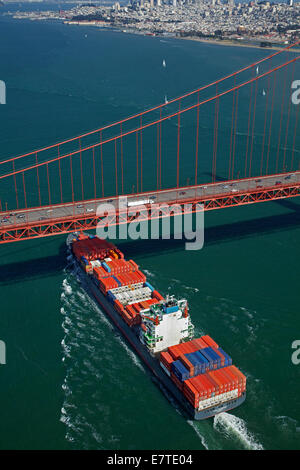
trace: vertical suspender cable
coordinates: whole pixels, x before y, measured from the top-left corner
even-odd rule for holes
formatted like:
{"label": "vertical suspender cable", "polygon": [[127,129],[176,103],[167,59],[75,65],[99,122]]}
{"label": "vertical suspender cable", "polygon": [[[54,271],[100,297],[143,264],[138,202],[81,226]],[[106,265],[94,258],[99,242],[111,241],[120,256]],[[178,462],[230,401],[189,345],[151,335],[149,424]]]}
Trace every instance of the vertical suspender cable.
{"label": "vertical suspender cable", "polygon": [[24,171],[22,173],[23,185],[24,199],[25,207],[27,210],[27,200],[26,191],[25,182]]}
{"label": "vertical suspender cable", "polygon": [[[41,199],[40,184],[39,173],[39,169],[37,166],[37,179],[38,187],[39,203],[40,208],[41,206]],[[38,163],[38,152],[36,152],[36,166]]]}
{"label": "vertical suspender cable", "polygon": [[97,195],[96,181],[96,177],[95,160],[95,149],[93,146],[92,150],[93,166],[93,172],[94,188],[94,199],[96,199]]}
{"label": "vertical suspender cable", "polygon": [[195,165],[195,185],[197,185],[198,173],[198,162],[199,136],[199,96],[199,90],[198,93],[198,98],[197,96],[198,105],[196,109],[197,110],[197,114],[196,133],[196,140]]}
{"label": "vertical suspender cable", "polygon": [[235,116],[234,131],[233,142],[232,161],[232,170],[231,179],[233,179],[234,173],[235,156],[236,140],[237,127],[238,109],[239,92],[239,88],[236,92],[236,103]]}
{"label": "vertical suspender cable", "polygon": [[272,131],[273,115],[274,107],[274,103],[276,84],[276,72],[275,70],[274,75],[273,90],[272,97],[271,114],[269,122],[269,129],[268,146],[266,162],[266,169],[265,173],[267,176],[268,172],[269,161],[270,149],[271,139]]}
{"label": "vertical suspender cable", "polygon": [[122,123],[121,121],[120,128],[120,132],[121,136],[120,140],[121,150],[121,173],[122,179],[121,184],[122,194],[124,194],[124,187],[123,170],[123,141],[122,134],[123,136],[122,129]]}
{"label": "vertical suspender cable", "polygon": [[263,164],[265,149],[266,128],[267,124],[268,112],[269,96],[270,88],[270,74],[268,77],[268,91],[266,97],[265,111],[264,124],[263,138],[262,145],[261,156],[260,171],[260,175],[262,175],[263,171]]}
{"label": "vertical suspender cable", "polygon": [[49,172],[48,163],[46,164],[47,172],[47,177],[48,187],[48,191],[49,205],[51,205],[51,196],[50,185]]}
{"label": "vertical suspender cable", "polygon": [[82,152],[81,143],[81,139],[79,139],[80,159],[80,164],[81,180],[81,189],[82,197],[82,201],[84,201],[84,195],[83,180],[83,176],[82,159]]}
{"label": "vertical suspender cable", "polygon": [[[59,158],[58,162],[59,167],[59,171],[60,187],[61,203],[63,203],[63,200],[62,185],[61,168],[61,163]],[[60,153],[59,144],[57,148],[58,150],[58,158],[60,155]]]}
{"label": "vertical suspender cable", "polygon": [[287,66],[285,69],[284,78],[284,82],[282,95],[281,108],[281,112],[279,128],[278,139],[277,151],[276,158],[276,174],[278,171],[279,159],[280,145],[281,141],[282,123],[283,118],[284,102],[286,86],[287,76]]}
{"label": "vertical suspender cable", "polygon": [[72,161],[72,157],[70,154],[70,173],[71,183],[72,197],[72,201],[74,204],[74,191],[73,178]]}
{"label": "vertical suspender cable", "polygon": [[[291,103],[292,101],[290,97],[289,101],[288,110],[288,114],[286,126],[285,139],[284,147],[283,166],[283,171],[285,171],[285,167],[286,155],[287,146],[289,130],[290,119],[291,105]],[[294,79],[295,65],[295,61],[292,66],[292,77],[291,81],[293,84]]]}
{"label": "vertical suspender cable", "polygon": [[291,166],[291,170],[293,171],[294,158],[295,148],[296,139],[297,133],[298,122],[299,114],[300,104],[297,105],[297,106],[295,122],[294,130],[293,143],[292,151]]}
{"label": "vertical suspender cable", "polygon": [[177,189],[179,186],[179,166],[180,148],[180,114],[181,104],[181,100],[179,100],[179,109],[177,127],[178,125],[177,136]]}
{"label": "vertical suspender cable", "polygon": [[[232,112],[231,124],[230,143],[230,150],[229,161],[228,178],[230,181],[231,175],[231,164],[232,154],[233,136],[234,119],[235,113],[235,104],[236,90],[234,90],[233,93]],[[236,73],[234,76],[234,88],[236,85]]]}
{"label": "vertical suspender cable", "polygon": [[[160,151],[159,168],[159,186],[161,190],[162,184],[162,121],[160,121],[160,131],[159,146]],[[160,120],[162,119],[162,108],[160,108]]]}
{"label": "vertical suspender cable", "polygon": [[252,128],[251,143],[251,147],[249,163],[249,177],[251,177],[252,167],[252,161],[254,142],[255,127],[256,115],[256,109],[257,97],[258,83],[258,79],[256,79],[255,82],[255,94],[253,111]]}
{"label": "vertical suspender cable", "polygon": [[139,190],[139,164],[138,160],[139,150],[138,131],[136,131],[136,172],[137,186],[136,191],[138,194]]}
{"label": "vertical suspender cable", "polygon": [[160,124],[158,122],[157,124],[157,191],[159,188],[159,128]]}
{"label": "vertical suspender cable", "polygon": [[115,174],[116,190],[116,195],[118,195],[118,172],[117,155],[117,139],[115,139]]}
{"label": "vertical suspender cable", "polygon": [[[16,180],[16,176],[14,173],[14,181],[15,189],[16,201],[16,205],[17,209],[19,208],[18,195],[17,185]],[[15,162],[13,159],[13,172],[15,172]]]}
{"label": "vertical suspender cable", "polygon": [[142,115],[140,118],[140,125],[141,129],[140,134],[140,190],[142,193],[143,189],[143,158],[142,141]]}
{"label": "vertical suspender cable", "polygon": [[102,132],[100,129],[100,143],[101,143],[100,147],[100,151],[101,167],[101,173],[102,191],[102,197],[104,197],[104,178],[103,161],[103,154],[102,137]]}
{"label": "vertical suspender cable", "polygon": [[[249,148],[250,130],[251,118],[252,104],[253,86],[253,82],[251,82],[251,87],[249,103],[248,119],[247,138],[246,146],[245,163],[245,169],[244,174],[245,178],[247,176],[248,162],[248,152]],[[254,72],[254,69],[252,66],[252,76]]]}

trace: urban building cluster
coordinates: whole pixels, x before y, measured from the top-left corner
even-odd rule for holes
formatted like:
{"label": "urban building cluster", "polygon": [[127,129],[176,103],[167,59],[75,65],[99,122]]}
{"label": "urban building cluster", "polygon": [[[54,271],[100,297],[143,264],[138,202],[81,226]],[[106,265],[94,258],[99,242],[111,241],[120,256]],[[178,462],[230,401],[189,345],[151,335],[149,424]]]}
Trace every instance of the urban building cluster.
{"label": "urban building cluster", "polygon": [[299,22],[300,10],[300,3],[295,3],[291,0],[286,3],[272,3],[268,1],[251,1],[247,3],[237,3],[233,0],[131,0],[129,4],[123,6],[117,1],[113,6],[88,4],[83,4],[66,11],[54,12],[18,12],[13,15],[17,18],[29,17],[33,19],[58,19],[63,20],[67,23],[117,28],[127,32],[137,32],[143,34],[214,39],[226,39],[240,41],[254,40],[260,41],[262,45],[287,43],[294,40],[300,36],[300,26]]}

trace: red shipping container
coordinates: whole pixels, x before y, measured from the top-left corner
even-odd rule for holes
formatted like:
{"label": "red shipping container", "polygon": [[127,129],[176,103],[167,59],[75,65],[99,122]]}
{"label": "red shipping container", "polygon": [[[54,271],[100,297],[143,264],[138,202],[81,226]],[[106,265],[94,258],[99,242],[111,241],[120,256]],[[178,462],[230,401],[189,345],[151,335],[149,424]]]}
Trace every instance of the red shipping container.
{"label": "red shipping container", "polygon": [[219,393],[221,394],[225,392],[224,387],[224,381],[215,373],[218,371],[210,371],[209,373],[215,382],[217,382],[217,383],[219,387]]}
{"label": "red shipping container", "polygon": [[234,366],[230,366],[230,372],[236,375],[238,379],[239,388],[244,392],[246,388],[246,379],[245,375],[241,372]]}
{"label": "red shipping container", "polygon": [[168,351],[175,361],[176,360],[177,360],[182,353],[182,352],[179,347],[179,345],[175,345],[175,346],[168,347]]}
{"label": "red shipping container", "polygon": [[220,374],[220,369],[213,371],[212,372],[217,380],[219,380],[220,384],[220,388],[222,391],[222,393],[224,393],[228,391],[228,384],[226,379],[224,375]]}
{"label": "red shipping container", "polygon": [[211,382],[214,388],[214,394],[217,395],[220,393],[220,386],[218,381],[214,379],[210,372],[207,372],[205,375],[207,379]]}
{"label": "red shipping container", "polygon": [[191,383],[198,392],[199,394],[199,400],[202,400],[208,398],[209,395],[210,397],[211,392],[208,387],[200,378],[200,376],[196,376],[191,379],[190,380]]}
{"label": "red shipping container", "polygon": [[194,367],[192,363],[188,360],[184,354],[183,354],[179,356],[179,359],[182,363],[187,369],[188,370],[191,377],[194,376]]}
{"label": "red shipping container", "polygon": [[173,359],[171,355],[167,352],[161,352],[160,356],[160,360],[170,372],[171,369],[171,365],[174,360]]}
{"label": "red shipping container", "polygon": [[202,336],[201,339],[206,343],[208,347],[213,347],[217,348],[219,347],[217,343],[208,335],[204,335],[206,336]]}
{"label": "red shipping container", "polygon": [[219,369],[219,373],[221,373],[227,382],[228,387],[228,391],[231,391],[235,389],[236,388],[236,384],[232,376],[227,373],[229,372],[225,370],[228,368],[221,368],[223,369]]}
{"label": "red shipping container", "polygon": [[196,348],[197,346],[197,351],[199,350],[207,347],[207,345],[203,340],[202,342],[201,338],[196,338],[198,339],[195,339],[191,341]]}
{"label": "red shipping container", "polygon": [[152,293],[152,296],[158,300],[161,301],[159,300],[164,300],[164,299],[160,293],[158,291],[154,290]]}

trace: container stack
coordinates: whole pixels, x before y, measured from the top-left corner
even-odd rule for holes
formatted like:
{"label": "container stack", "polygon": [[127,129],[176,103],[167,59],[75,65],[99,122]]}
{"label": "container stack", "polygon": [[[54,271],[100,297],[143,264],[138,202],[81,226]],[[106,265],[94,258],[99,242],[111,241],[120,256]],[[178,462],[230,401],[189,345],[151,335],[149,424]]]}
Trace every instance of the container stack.
{"label": "container stack", "polygon": [[74,254],[78,260],[83,256],[89,261],[98,259],[101,260],[110,256],[111,256],[112,252],[116,254],[118,257],[120,256],[119,251],[114,246],[114,245],[109,242],[100,239],[96,237],[92,238],[89,237],[87,238],[78,239],[78,240],[72,244]]}
{"label": "container stack", "polygon": [[202,410],[227,401],[240,397],[242,393],[246,391],[246,377],[232,363],[231,357],[209,336],[205,335],[200,338],[169,347],[167,351],[160,353],[160,365],[182,393],[195,409]]}
{"label": "container stack", "polygon": [[113,303],[117,312],[121,315],[125,322],[130,326],[139,325],[141,322],[140,312],[150,309],[150,306],[164,300],[163,296],[153,288],[146,278],[145,274],[139,270],[138,265],[132,260],[125,260],[122,252],[113,245],[105,240],[101,240],[96,237],[84,235],[78,235],[72,245],[75,256],[80,261],[83,268],[88,274],[92,274],[96,284],[109,301]]}

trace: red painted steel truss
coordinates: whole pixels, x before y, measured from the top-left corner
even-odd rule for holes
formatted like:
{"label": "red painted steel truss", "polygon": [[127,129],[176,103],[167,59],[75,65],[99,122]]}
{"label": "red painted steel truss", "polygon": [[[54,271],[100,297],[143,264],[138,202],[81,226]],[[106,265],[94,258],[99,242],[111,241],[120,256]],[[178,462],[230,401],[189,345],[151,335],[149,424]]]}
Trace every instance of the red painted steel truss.
{"label": "red painted steel truss", "polygon": [[[91,230],[97,227],[113,226],[133,222],[140,222],[157,218],[163,218],[169,215],[168,204],[173,205],[175,201],[163,203],[168,206],[158,212],[151,211],[152,207],[148,204],[147,211],[137,212],[133,215],[123,212],[99,217],[95,215],[80,214],[44,221],[38,221],[0,228],[0,244],[24,240],[64,234],[76,231],[87,230]],[[192,213],[202,210],[201,205],[203,205],[205,211],[239,206],[249,204],[286,198],[295,197],[300,195],[300,183],[288,186],[248,191],[242,192],[238,194],[229,194],[221,196],[208,197],[195,200],[188,200],[177,203],[181,205],[189,203],[189,211],[185,210],[185,214]]]}

